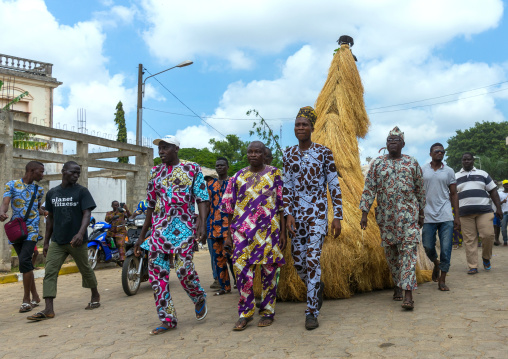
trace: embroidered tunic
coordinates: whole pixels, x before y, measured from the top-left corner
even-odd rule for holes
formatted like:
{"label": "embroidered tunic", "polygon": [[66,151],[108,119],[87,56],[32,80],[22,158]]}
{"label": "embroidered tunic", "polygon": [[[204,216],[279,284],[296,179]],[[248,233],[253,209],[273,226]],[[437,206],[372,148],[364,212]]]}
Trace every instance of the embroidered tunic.
{"label": "embroidered tunic", "polygon": [[365,212],[369,211],[376,197],[378,205],[375,210],[376,220],[379,226],[383,246],[388,246],[411,242],[418,243],[420,239],[420,229],[418,223],[419,210],[424,208],[426,202],[422,171],[416,159],[405,154],[399,159],[390,159],[386,156],[380,156],[373,161],[365,180],[365,185],[359,208]]}

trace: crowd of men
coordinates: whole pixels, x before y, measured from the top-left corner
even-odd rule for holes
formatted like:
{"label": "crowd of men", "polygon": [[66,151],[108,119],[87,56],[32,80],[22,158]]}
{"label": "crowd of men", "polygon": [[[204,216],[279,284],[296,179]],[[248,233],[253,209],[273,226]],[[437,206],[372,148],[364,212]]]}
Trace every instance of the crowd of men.
{"label": "crowd of men", "polygon": [[[324,239],[331,228],[331,237],[335,239],[341,234],[342,204],[339,176],[331,149],[311,141],[317,116],[312,107],[302,107],[296,117],[294,131],[299,144],[286,148],[283,154],[283,171],[271,165],[272,153],[262,142],[252,141],[246,150],[249,166],[228,177],[229,161],[222,156],[215,161],[218,178],[205,178],[199,165],[179,158],[180,141],[170,135],[154,141],[162,163],[152,168],[147,188],[147,198],[132,216],[127,210],[123,217],[133,216],[144,210],[146,218],[134,251],[138,257],[143,249],[149,252],[149,279],[154,292],[156,312],[162,324],[151,331],[152,336],[177,328],[178,319],[168,284],[170,271],[174,270],[183,288],[193,303],[197,321],[207,317],[207,295],[202,286],[193,261],[197,242],[208,243],[217,297],[238,290],[238,318],[232,330],[243,331],[253,319],[256,305],[253,290],[255,273],[259,271],[261,279],[261,298],[259,302],[259,327],[271,326],[274,321],[278,280],[281,266],[285,265],[283,250],[290,245],[295,268],[307,288],[307,306],[305,312],[305,327],[309,330],[319,328],[318,317],[323,302],[324,284],[321,280],[320,258]],[[505,246],[508,242],[506,231],[507,218],[501,206],[508,207],[508,181],[503,181],[504,191],[500,195],[494,182],[487,173],[474,167],[474,156],[466,151],[462,157],[462,169],[456,173],[442,162],[446,149],[438,142],[430,147],[431,161],[421,167],[415,159],[401,153],[405,143],[403,132],[397,126],[387,135],[386,146],[388,153],[373,160],[365,179],[365,185],[359,206],[362,212],[360,229],[368,226],[368,213],[376,199],[376,221],[380,229],[381,241],[394,284],[393,300],[402,302],[402,309],[414,309],[413,291],[417,288],[416,273],[417,249],[421,239],[427,255],[434,264],[432,277],[441,291],[449,291],[445,275],[449,272],[454,231],[463,235],[469,275],[478,273],[478,234],[482,240],[482,263],[485,270],[490,271],[495,232],[494,217],[504,225],[502,232]],[[94,273],[87,261],[87,229],[95,203],[89,191],[77,183],[81,167],[73,161],[63,164],[62,183],[47,193],[45,209],[48,213],[44,245],[46,264],[43,293],[47,308],[27,318],[33,322],[54,318],[53,300],[56,296],[58,272],[68,254],[74,258],[83,278],[83,287],[91,289],[91,299],[85,309],[95,309],[101,305]],[[27,165],[24,178],[7,182],[0,211],[0,220],[5,222],[10,203],[13,218],[22,218],[30,210],[27,222],[29,234],[25,240],[14,245],[23,275],[24,294],[20,312],[29,312],[41,302],[34,283],[32,257],[39,235],[38,225],[44,191],[34,183],[43,179],[43,163],[32,161]],[[121,259],[124,233],[117,231],[111,234],[117,238]],[[115,200],[107,217],[116,218],[120,204]],[[329,194],[333,217],[328,221]],[[436,250],[437,235],[440,242],[440,254]],[[28,205],[32,197],[36,200],[30,209]],[[152,234],[145,240],[149,228]]]}

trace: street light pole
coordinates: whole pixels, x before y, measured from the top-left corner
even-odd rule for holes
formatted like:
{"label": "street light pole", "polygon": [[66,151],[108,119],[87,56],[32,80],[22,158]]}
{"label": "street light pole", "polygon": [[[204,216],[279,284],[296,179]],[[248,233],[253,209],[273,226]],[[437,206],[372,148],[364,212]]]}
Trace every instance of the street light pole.
{"label": "street light pole", "polygon": [[138,82],[137,105],[137,113],[136,136],[136,145],[142,145],[142,113],[143,105],[144,89],[146,80],[150,78],[177,67],[182,68],[180,67],[185,67],[194,63],[189,60],[187,60],[177,65],[149,76],[143,81],[143,68],[142,64],[139,64],[138,73]]}
{"label": "street light pole", "polygon": [[138,77],[137,110],[136,135],[136,145],[140,146],[141,144],[142,146],[142,93],[143,79],[142,81],[143,73],[143,65],[139,63],[138,73]]}

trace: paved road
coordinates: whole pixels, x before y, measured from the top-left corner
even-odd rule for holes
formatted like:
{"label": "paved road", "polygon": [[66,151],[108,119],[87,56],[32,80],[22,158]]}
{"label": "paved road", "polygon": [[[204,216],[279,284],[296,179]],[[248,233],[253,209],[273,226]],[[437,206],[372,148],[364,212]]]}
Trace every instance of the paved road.
{"label": "paved road", "polygon": [[[5,284],[0,287],[0,357],[5,358],[149,358],[163,357],[180,358],[460,358],[508,358],[508,297],[506,289],[508,278],[508,247],[495,247],[492,272],[488,273],[481,269],[479,275],[467,275],[463,248],[452,252],[452,266],[448,283],[452,292],[438,292],[436,283],[424,283],[416,293],[414,312],[402,311],[400,303],[391,301],[392,291],[388,290],[357,295],[350,299],[325,301],[320,318],[320,328],[310,332],[304,329],[304,303],[278,303],[276,320],[271,327],[258,328],[253,321],[244,332],[233,332],[231,328],[237,318],[236,307],[238,296],[234,294],[218,297],[209,296],[209,314],[204,322],[196,322],[192,303],[186,296],[172,272],[170,283],[180,322],[176,331],[149,337],[148,332],[158,324],[149,283],[144,283],[136,296],[128,297],[123,293],[120,282],[120,268],[97,271],[102,307],[93,311],[83,310],[89,299],[89,291],[82,288],[79,273],[59,277],[59,293],[55,302],[56,318],[44,322],[32,323],[25,320],[26,314],[18,314],[22,287],[21,283]],[[206,289],[211,283],[208,253],[203,251],[196,254],[196,265]],[[42,291],[42,280],[37,280],[38,289]]]}

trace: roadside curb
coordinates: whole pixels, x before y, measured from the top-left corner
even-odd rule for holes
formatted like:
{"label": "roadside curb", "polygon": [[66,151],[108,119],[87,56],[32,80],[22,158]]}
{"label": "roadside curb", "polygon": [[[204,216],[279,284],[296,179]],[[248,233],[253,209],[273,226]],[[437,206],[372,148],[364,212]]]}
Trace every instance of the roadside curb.
{"label": "roadside curb", "polygon": [[[23,280],[23,273],[10,273],[12,274],[0,275],[0,284],[20,282]],[[59,275],[71,274],[79,272],[79,268],[75,265],[66,266],[61,268]],[[39,270],[34,270],[34,279],[42,278],[45,276],[45,272],[44,268]]]}

